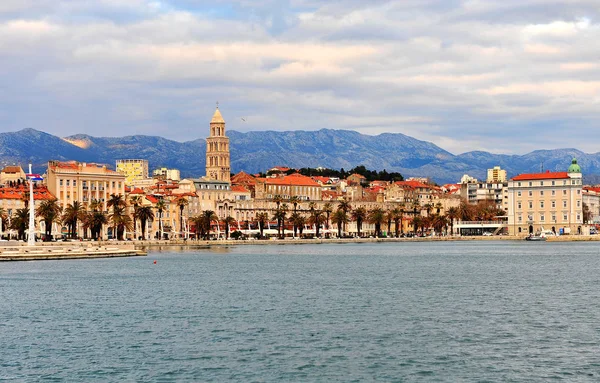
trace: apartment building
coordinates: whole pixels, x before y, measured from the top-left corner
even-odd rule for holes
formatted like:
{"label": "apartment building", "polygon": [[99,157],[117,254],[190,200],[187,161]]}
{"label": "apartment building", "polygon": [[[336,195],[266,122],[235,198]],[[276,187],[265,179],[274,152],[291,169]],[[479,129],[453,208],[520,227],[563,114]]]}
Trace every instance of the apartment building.
{"label": "apartment building", "polygon": [[60,162],[62,161],[49,161],[46,181],[49,192],[57,198],[58,202],[65,206],[74,202],[78,201],[84,205],[88,205],[92,200],[96,200],[103,204],[103,210],[107,210],[107,202],[112,194],[125,195],[125,176],[119,172],[109,169],[105,164],[86,163],[74,161]]}
{"label": "apartment building", "polygon": [[123,159],[121,160],[116,160],[116,170],[124,175],[125,175],[125,185],[131,186],[134,181],[148,179],[149,177],[149,169],[147,160],[137,159]]}
{"label": "apartment building", "polygon": [[273,178],[256,178],[256,184],[255,195],[257,199],[273,199],[276,195],[284,199],[288,200],[292,197],[297,197],[301,200],[312,201],[317,201],[321,200],[321,185],[309,177],[296,173],[295,174]]}
{"label": "apartment building", "polygon": [[527,174],[522,174],[512,178],[508,183],[508,218],[509,234],[514,235],[534,233],[543,230],[551,230],[558,234],[576,234],[582,232],[583,218],[582,183],[582,173],[576,159],[574,159],[566,172],[551,172]]}

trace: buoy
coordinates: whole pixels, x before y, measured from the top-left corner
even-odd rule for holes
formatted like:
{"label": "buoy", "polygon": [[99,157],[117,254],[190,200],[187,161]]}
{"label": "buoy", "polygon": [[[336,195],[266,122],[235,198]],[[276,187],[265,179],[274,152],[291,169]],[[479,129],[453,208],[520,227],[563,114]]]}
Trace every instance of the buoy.
{"label": "buoy", "polygon": [[155,259],[153,263],[156,264],[157,264],[157,261]]}

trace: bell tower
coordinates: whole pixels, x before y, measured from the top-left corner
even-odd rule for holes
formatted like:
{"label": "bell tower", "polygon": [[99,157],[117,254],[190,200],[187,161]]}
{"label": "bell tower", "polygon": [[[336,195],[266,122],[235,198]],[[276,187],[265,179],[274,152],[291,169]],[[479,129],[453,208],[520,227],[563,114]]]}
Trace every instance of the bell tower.
{"label": "bell tower", "polygon": [[229,139],[225,134],[225,121],[221,114],[217,103],[216,109],[210,123],[210,135],[206,140],[207,144],[206,149],[206,177],[213,180],[230,182],[230,156]]}

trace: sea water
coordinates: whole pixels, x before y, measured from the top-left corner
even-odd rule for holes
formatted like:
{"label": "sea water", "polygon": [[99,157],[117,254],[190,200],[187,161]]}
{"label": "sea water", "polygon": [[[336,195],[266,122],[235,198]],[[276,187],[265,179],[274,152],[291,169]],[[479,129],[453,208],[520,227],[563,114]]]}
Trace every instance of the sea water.
{"label": "sea water", "polygon": [[0,263],[0,381],[60,381],[87,382],[127,381],[188,382],[232,381],[251,382],[320,381],[324,382],[403,381],[600,381],[600,246],[595,243],[478,242],[415,242],[371,244],[291,245],[221,247],[173,252],[150,252],[148,257],[112,259]]}

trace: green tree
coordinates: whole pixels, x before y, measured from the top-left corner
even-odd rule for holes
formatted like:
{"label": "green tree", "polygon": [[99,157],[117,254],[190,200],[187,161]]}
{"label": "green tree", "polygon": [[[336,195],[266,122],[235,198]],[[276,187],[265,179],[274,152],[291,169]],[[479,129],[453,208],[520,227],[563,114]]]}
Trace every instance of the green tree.
{"label": "green tree", "polygon": [[256,215],[256,219],[259,225],[260,237],[263,238],[263,236],[264,228],[268,220],[268,214],[265,212],[261,212]]}
{"label": "green tree", "polygon": [[230,226],[231,225],[237,221],[232,217],[230,216],[225,217],[222,222],[224,224],[225,232],[225,238],[229,240]]}
{"label": "green tree", "polygon": [[75,201],[71,204],[68,204],[66,208],[64,209],[62,218],[62,222],[70,228],[69,232],[71,238],[77,238],[77,225],[78,221],[85,213],[85,209],[79,201]]}
{"label": "green tree", "polygon": [[23,208],[17,210],[13,216],[11,222],[10,229],[17,230],[18,234],[18,240],[25,240],[25,233],[29,227],[29,208]]}
{"label": "green tree", "polygon": [[368,217],[369,223],[374,224],[375,226],[375,233],[376,237],[380,237],[381,235],[381,226],[385,221],[385,215],[384,211],[380,208],[376,207],[369,211]]}
{"label": "green tree", "polygon": [[352,220],[356,222],[357,229],[357,233],[358,237],[361,237],[362,225],[365,220],[367,217],[367,210],[363,207],[359,207],[352,210],[351,215]]}
{"label": "green tree", "polygon": [[447,211],[446,215],[449,220],[450,224],[451,231],[451,235],[455,234],[454,233],[454,220],[458,218],[459,217],[459,213],[457,208],[455,207],[450,207]]}
{"label": "green tree", "polygon": [[188,200],[184,197],[183,196],[179,196],[174,200],[175,205],[179,207],[179,215],[180,231],[182,239],[184,237],[183,218],[183,211],[185,207],[189,204]]}
{"label": "green tree", "polygon": [[109,215],[109,219],[116,231],[116,236],[118,240],[123,240],[124,230],[132,230],[132,221],[131,217],[127,214],[125,204],[116,207],[113,205],[113,212]]}
{"label": "green tree", "polygon": [[333,223],[337,225],[338,233],[338,237],[341,238],[342,236],[342,227],[349,221],[348,216],[344,210],[340,209],[339,209],[334,212],[334,213],[332,217],[332,223]]}
{"label": "green tree", "polygon": [[133,223],[134,239],[138,239],[137,230],[137,211],[139,208],[142,202],[142,197],[138,195],[134,195],[130,197],[129,201],[131,205],[132,207],[133,205],[133,213],[132,215],[133,219]]}
{"label": "green tree", "polygon": [[146,223],[149,221],[153,221],[155,217],[151,206],[142,206],[137,209],[137,210],[135,214],[136,219],[139,219],[141,226],[142,235],[142,239],[146,239]]}
{"label": "green tree", "polygon": [[160,237],[159,239],[163,240],[163,227],[162,223],[163,213],[166,208],[167,205],[165,201],[161,196],[156,203],[155,208],[158,214],[159,224],[159,233]]}
{"label": "green tree", "polygon": [[309,205],[310,216],[309,219],[310,224],[314,225],[315,227],[315,238],[319,238],[320,229],[321,223],[322,223],[324,218],[323,214],[323,210],[317,209],[317,206],[315,202],[310,202]]}
{"label": "green tree", "polygon": [[52,238],[52,226],[54,222],[59,219],[62,211],[62,207],[58,204],[57,199],[49,199],[41,202],[37,208],[35,213],[37,217],[41,217],[45,224],[45,240],[47,241]]}

